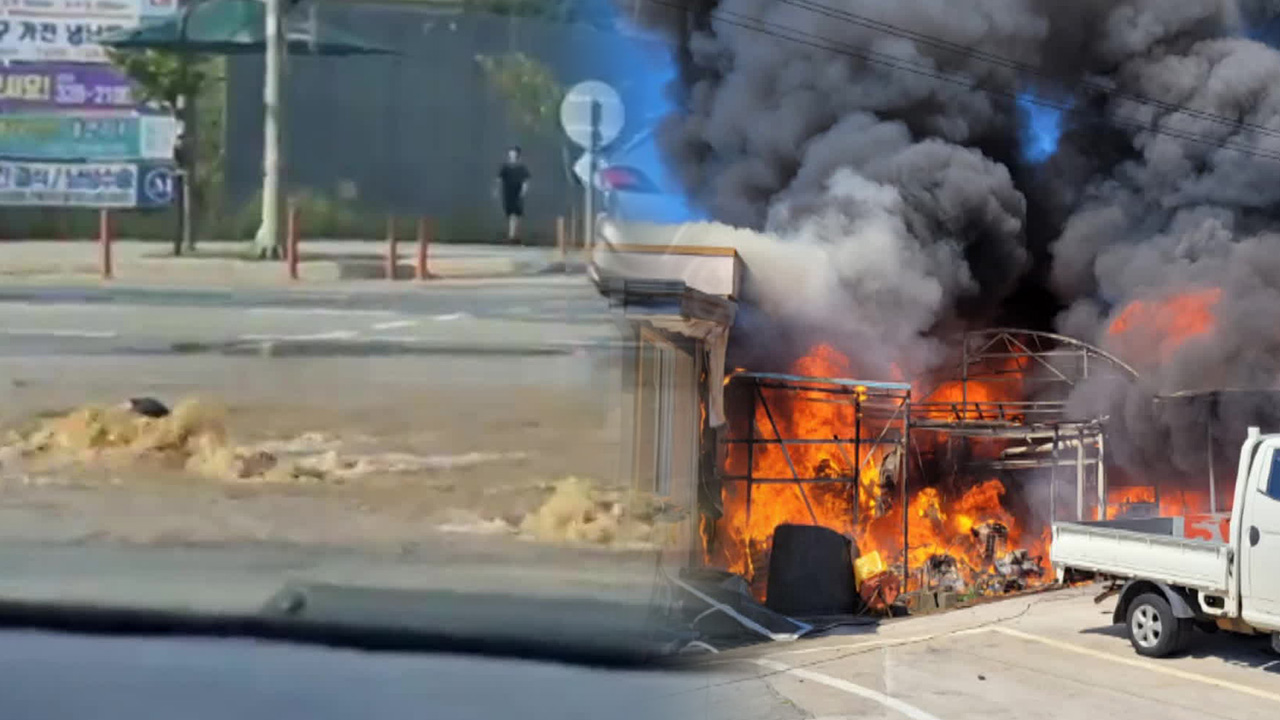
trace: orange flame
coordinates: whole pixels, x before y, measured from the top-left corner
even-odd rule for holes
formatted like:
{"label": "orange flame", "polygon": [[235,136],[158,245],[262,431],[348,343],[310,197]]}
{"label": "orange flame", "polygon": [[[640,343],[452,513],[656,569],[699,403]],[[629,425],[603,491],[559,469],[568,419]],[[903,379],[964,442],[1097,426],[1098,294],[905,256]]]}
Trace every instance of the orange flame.
{"label": "orange flame", "polygon": [[[1157,514],[1162,517],[1175,517],[1208,513],[1210,509],[1209,495],[1207,491],[1185,490],[1163,491],[1159,496]],[[1107,499],[1107,519],[1123,517],[1134,509],[1135,505],[1144,504],[1153,505],[1157,504],[1156,489],[1152,486],[1108,488]]]}
{"label": "orange flame", "polygon": [[999,419],[1013,421],[1022,419],[1015,409],[997,407],[997,404],[1018,401],[1024,396],[1023,380],[1023,369],[1019,357],[1008,357],[1003,359],[988,361],[984,377],[946,381],[924,393],[916,390],[921,402],[914,414],[918,417],[949,422]]}
{"label": "orange flame", "polygon": [[1107,331],[1110,337],[1127,339],[1127,350],[1141,354],[1154,352],[1152,359],[1167,359],[1180,347],[1191,339],[1212,333],[1216,323],[1215,309],[1223,293],[1220,288],[1207,288],[1186,292],[1158,300],[1136,300],[1128,304],[1114,317]]}
{"label": "orange flame", "polygon": [[[903,518],[900,478],[904,463],[898,446],[873,442],[884,428],[860,424],[855,407],[849,403],[819,402],[821,394],[803,391],[784,394],[763,389],[770,411],[757,404],[755,437],[769,439],[804,439],[811,442],[786,446],[776,443],[752,445],[750,450],[732,451],[725,464],[733,476],[748,470],[754,479],[775,481],[753,484],[749,497],[746,483],[727,483],[723,491],[724,514],[716,528],[717,543],[710,561],[753,581],[756,594],[763,597],[761,562],[767,557],[774,529],[781,524],[819,524],[853,538],[861,554],[877,552],[899,573],[903,554]],[[994,557],[1016,548],[1027,548],[1032,554],[1047,557],[1048,532],[1024,539],[1022,524],[1002,505],[1006,489],[998,479],[987,479],[950,498],[937,487],[926,487],[915,492],[908,502],[908,561],[914,573],[907,586],[918,585],[917,571],[935,555],[948,555],[956,560],[956,571],[969,584],[991,569]],[[850,360],[828,345],[819,345],[793,366],[793,374],[814,377],[849,377]],[[984,532],[996,527],[1000,542],[989,545]],[[822,481],[841,478],[857,478],[857,484]],[[808,482],[794,483],[792,468]],[[859,436],[860,443],[839,443]],[[998,398],[994,390],[987,397]]]}

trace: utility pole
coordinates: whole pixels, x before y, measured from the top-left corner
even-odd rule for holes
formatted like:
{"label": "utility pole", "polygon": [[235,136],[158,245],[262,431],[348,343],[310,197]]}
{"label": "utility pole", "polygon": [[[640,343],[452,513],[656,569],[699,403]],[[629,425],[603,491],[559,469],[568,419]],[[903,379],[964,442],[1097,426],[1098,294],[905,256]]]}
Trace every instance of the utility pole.
{"label": "utility pole", "polygon": [[[192,198],[191,185],[195,175],[196,159],[194,102],[196,93],[192,92],[190,76],[190,54],[182,52],[179,58],[179,82],[180,94],[176,97],[174,111],[178,122],[179,132],[175,146],[175,157],[177,172],[174,180],[177,186],[178,222],[179,226],[174,238],[173,255],[178,257],[185,250],[195,250],[192,225]],[[187,44],[190,16],[199,0],[190,0],[182,4],[178,44],[183,45]]]}
{"label": "utility pole", "polygon": [[281,0],[265,0],[264,140],[263,147],[262,220],[255,242],[255,249],[259,257],[280,257],[280,224],[282,203],[281,116],[282,75],[283,71],[281,20]]}

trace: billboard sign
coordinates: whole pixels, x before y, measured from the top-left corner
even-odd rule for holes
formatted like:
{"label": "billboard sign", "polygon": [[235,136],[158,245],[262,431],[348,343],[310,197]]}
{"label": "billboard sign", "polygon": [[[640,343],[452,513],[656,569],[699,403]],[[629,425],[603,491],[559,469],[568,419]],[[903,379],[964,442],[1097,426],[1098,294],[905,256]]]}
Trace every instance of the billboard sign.
{"label": "billboard sign", "polygon": [[103,65],[81,65],[65,63],[17,65],[0,68],[0,114],[28,112],[75,110],[134,110],[139,105],[133,84],[124,74],[112,67]]}
{"label": "billboard sign", "polygon": [[0,61],[56,61],[102,63],[107,61],[105,50],[95,42],[105,34],[136,27],[144,22],[173,15],[177,9],[177,0],[0,0]]}
{"label": "billboard sign", "polygon": [[172,166],[161,163],[49,163],[0,160],[0,205],[111,208],[157,208],[171,204],[174,198],[175,184]]}
{"label": "billboard sign", "polygon": [[168,116],[99,117],[64,115],[0,115],[0,157],[34,160],[172,160],[177,131],[177,120]]}

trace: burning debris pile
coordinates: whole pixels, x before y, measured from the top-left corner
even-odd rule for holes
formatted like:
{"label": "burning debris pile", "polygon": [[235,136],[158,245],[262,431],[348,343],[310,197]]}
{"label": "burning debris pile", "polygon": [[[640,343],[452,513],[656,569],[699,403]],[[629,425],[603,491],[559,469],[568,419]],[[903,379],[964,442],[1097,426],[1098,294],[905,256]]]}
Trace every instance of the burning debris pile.
{"label": "burning debris pile", "polygon": [[927,460],[933,466],[951,444],[941,426],[908,431],[906,394],[905,385],[841,386],[836,378],[849,375],[849,360],[829,346],[820,346],[794,366],[795,384],[788,387],[750,373],[738,373],[726,389],[726,409],[729,419],[723,463],[723,515],[714,523],[704,521],[703,532],[707,563],[745,576],[757,597],[763,598],[773,532],[781,524],[810,524],[828,527],[850,538],[857,553],[855,575],[862,600],[873,610],[884,610],[903,592],[948,592],[964,595],[984,595],[1020,591],[1048,581],[1046,521],[1015,502],[1004,480],[967,469],[918,479],[912,488],[907,457],[922,469]]}

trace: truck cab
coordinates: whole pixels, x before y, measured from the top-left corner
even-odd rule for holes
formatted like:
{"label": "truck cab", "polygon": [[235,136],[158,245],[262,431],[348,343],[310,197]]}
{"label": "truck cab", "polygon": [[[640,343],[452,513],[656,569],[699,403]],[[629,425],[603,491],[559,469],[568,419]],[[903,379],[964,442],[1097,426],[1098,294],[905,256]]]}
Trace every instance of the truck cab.
{"label": "truck cab", "polygon": [[1259,436],[1254,428],[1243,449],[1239,473],[1245,477],[1238,477],[1232,519],[1232,534],[1236,549],[1241,616],[1246,623],[1261,628],[1280,631],[1280,435]]}
{"label": "truck cab", "polygon": [[1280,652],[1280,533],[1280,434],[1262,435],[1258,428],[1250,428],[1240,452],[1232,509],[1221,540],[1192,536],[1185,518],[1053,523],[1050,559],[1060,577],[1076,572],[1124,581],[1113,619],[1126,623],[1132,645],[1139,654],[1158,658],[1185,649],[1195,628],[1218,629],[1247,634],[1271,633],[1273,646]]}

